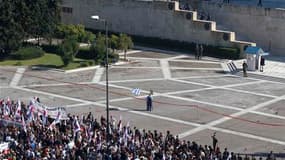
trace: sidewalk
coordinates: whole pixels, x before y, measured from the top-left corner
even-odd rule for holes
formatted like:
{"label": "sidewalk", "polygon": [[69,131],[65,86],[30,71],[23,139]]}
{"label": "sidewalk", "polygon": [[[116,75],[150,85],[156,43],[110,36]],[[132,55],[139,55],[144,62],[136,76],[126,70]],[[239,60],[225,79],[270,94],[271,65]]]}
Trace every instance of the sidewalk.
{"label": "sidewalk", "polygon": [[[263,72],[257,71],[249,71],[249,73],[260,75],[269,76],[273,77],[284,78],[285,80],[285,56],[267,56],[269,57],[265,57],[265,64]],[[234,62],[238,69],[242,70],[242,64],[244,60],[236,60],[238,61],[234,61]]]}

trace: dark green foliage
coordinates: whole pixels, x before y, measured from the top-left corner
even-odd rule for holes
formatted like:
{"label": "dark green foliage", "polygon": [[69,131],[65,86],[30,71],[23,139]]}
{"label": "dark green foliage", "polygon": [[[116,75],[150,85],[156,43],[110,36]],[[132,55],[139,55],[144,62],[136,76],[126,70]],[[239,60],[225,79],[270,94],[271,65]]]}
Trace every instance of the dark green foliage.
{"label": "dark green foliage", "polygon": [[132,48],[133,47],[133,43],[131,37],[130,37],[125,34],[120,34],[119,37],[118,49],[123,50],[124,52],[124,58],[126,61],[126,54],[127,50]]}
{"label": "dark green foliage", "polygon": [[87,67],[88,66],[88,62],[80,62],[80,67]]}
{"label": "dark green foliage", "polygon": [[60,13],[59,6],[58,7],[59,0],[38,0],[34,1],[30,0],[2,0],[0,4],[0,38],[1,36],[0,43],[0,57],[6,56],[13,51],[17,50],[21,45],[24,39],[31,38],[36,38],[41,37],[45,38],[50,39],[51,35],[54,31],[56,26],[59,21],[59,17]]}
{"label": "dark green foliage", "polygon": [[26,48],[22,48],[15,52],[11,54],[12,58],[19,60],[24,60],[29,59],[38,58],[44,55],[45,52],[40,48],[38,47],[28,47]]}
{"label": "dark green foliage", "polygon": [[77,58],[84,59],[94,59],[94,56],[91,52],[89,48],[80,48],[76,56]]}
{"label": "dark green foliage", "polygon": [[60,55],[60,46],[58,45],[41,45],[41,47],[45,52],[50,53],[54,53]]}
{"label": "dark green foliage", "polygon": [[82,25],[69,25],[61,24],[57,26],[54,36],[57,38],[64,39],[71,36],[75,38],[78,42],[90,43],[94,41],[95,37],[95,36],[92,32],[86,31],[84,26]]}
{"label": "dark green foliage", "polygon": [[[153,37],[147,37],[135,35],[130,35],[130,36],[135,44],[139,46],[143,46],[161,49],[176,51],[190,53],[194,53],[196,48],[196,43],[192,42],[193,43],[174,40],[157,38]],[[241,54],[239,48],[216,46],[205,45],[204,48],[204,52],[206,52],[202,55],[215,57],[219,58],[234,59],[244,58]],[[95,30],[87,28],[91,31],[95,33],[101,32],[99,30]],[[118,33],[114,32],[108,32],[113,34],[118,35]]]}
{"label": "dark green foliage", "polygon": [[59,52],[63,62],[65,66],[69,64],[71,62],[72,62],[78,51],[79,47],[78,43],[76,41],[73,37],[69,37],[69,38],[64,40],[60,46]]}
{"label": "dark green foliage", "polygon": [[207,45],[209,46],[204,46],[206,55],[214,57],[222,58],[233,59],[238,59],[242,57],[240,57],[240,53],[239,49],[235,48],[223,47],[219,47],[213,46]]}
{"label": "dark green foliage", "polygon": [[114,50],[119,48],[119,37],[117,35],[113,34],[112,34],[109,40],[110,47],[114,52]]}
{"label": "dark green foliage", "polygon": [[109,63],[114,63],[118,61],[119,59],[119,55],[115,53],[111,53],[107,54],[109,55]]}
{"label": "dark green foliage", "polygon": [[95,63],[103,63],[105,59],[106,51],[106,45],[105,36],[100,33],[97,36],[95,43],[96,44],[92,44],[90,48],[91,54],[94,59]]}
{"label": "dark green foliage", "polygon": [[72,53],[70,52],[64,52],[62,56],[61,57],[62,60],[64,64],[64,66],[66,66],[71,62],[73,61]]}
{"label": "dark green foliage", "polygon": [[[132,36],[133,39],[136,44],[144,46],[170,50],[184,52],[195,52],[196,47],[196,43],[183,42],[174,40],[164,39],[149,37],[136,36]],[[234,59],[238,59],[241,58],[240,55],[240,50],[237,48],[224,47],[218,46],[204,45],[204,52],[206,52],[202,55],[220,58]]]}
{"label": "dark green foliage", "polygon": [[17,7],[19,2],[20,4],[20,0],[3,0],[0,4],[0,53],[0,57],[4,57],[8,55],[11,51],[16,50],[20,47],[21,39],[23,38],[24,34],[23,28],[21,26],[18,19],[17,10],[16,5]]}

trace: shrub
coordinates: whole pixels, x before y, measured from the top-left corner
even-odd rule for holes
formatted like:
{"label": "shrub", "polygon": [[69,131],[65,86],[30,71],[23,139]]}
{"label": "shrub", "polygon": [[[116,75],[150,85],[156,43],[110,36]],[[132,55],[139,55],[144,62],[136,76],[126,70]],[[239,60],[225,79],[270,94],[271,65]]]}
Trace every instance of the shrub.
{"label": "shrub", "polygon": [[59,49],[59,53],[64,64],[66,66],[71,62],[72,62],[78,51],[79,46],[77,42],[71,37],[72,38],[65,39],[62,44],[61,44]]}
{"label": "shrub", "polygon": [[89,48],[79,48],[79,50],[76,56],[76,58],[85,59],[94,59],[94,55],[91,53]]}
{"label": "shrub", "polygon": [[88,65],[88,63],[86,62],[80,62],[80,67],[87,67]]}
{"label": "shrub", "polygon": [[118,61],[119,59],[119,55],[115,53],[111,53],[107,55],[109,55],[109,63],[114,63]]}
{"label": "shrub", "polygon": [[[173,40],[156,38],[152,37],[135,36],[131,36],[136,44],[144,46],[170,50],[176,51],[187,52],[195,52],[196,47],[196,43],[191,42],[193,43],[179,41]],[[236,59],[241,58],[240,51],[238,48],[227,47],[204,45],[204,53],[203,55],[215,57],[219,58]]]}
{"label": "shrub", "polygon": [[59,24],[56,29],[54,35],[56,38],[65,39],[71,36],[76,38],[74,39],[78,42],[82,42],[89,43],[94,41],[95,37],[95,36],[92,32],[86,31],[84,26],[82,25],[77,25],[67,24],[69,25],[63,24]]}
{"label": "shrub", "polygon": [[53,53],[59,55],[60,53],[59,47],[60,49],[59,45],[41,45],[42,49],[46,52],[49,53]]}
{"label": "shrub", "polygon": [[45,52],[40,48],[36,47],[28,47],[26,48],[22,48],[15,52],[11,54],[12,58],[19,60],[24,60],[29,59],[38,58],[44,55]]}
{"label": "shrub", "polygon": [[61,56],[61,58],[64,64],[64,66],[66,66],[71,62],[73,61],[73,57],[71,52],[65,52],[64,55]]}
{"label": "shrub", "polygon": [[240,53],[239,49],[235,48],[225,47],[216,46],[218,47],[213,46],[209,46],[209,45],[204,47],[205,49],[205,51],[206,55],[219,58],[235,59],[239,59],[240,57]]}
{"label": "shrub", "polygon": [[94,64],[94,62],[92,61],[88,61],[88,65],[91,66],[95,65]]}
{"label": "shrub", "polygon": [[22,63],[19,61],[18,61],[14,64],[17,66],[22,66]]}

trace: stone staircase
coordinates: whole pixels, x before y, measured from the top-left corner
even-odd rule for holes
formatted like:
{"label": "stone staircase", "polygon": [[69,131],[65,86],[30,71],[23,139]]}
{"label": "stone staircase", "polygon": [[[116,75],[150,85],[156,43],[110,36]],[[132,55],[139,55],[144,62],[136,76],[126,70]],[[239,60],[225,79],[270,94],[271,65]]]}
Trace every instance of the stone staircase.
{"label": "stone staircase", "polygon": [[179,2],[175,1],[171,1],[173,2],[169,2],[169,9],[173,9],[176,12],[181,12],[178,14],[184,14],[186,18],[186,19],[194,21],[192,22],[195,23],[199,23],[202,27],[203,25],[205,29],[210,31],[214,33],[212,34],[218,34],[224,41],[228,41],[233,44],[231,46],[239,48],[242,53],[247,46],[256,46],[256,43],[244,41],[237,40],[235,32],[231,31],[217,29],[217,25],[215,21],[203,20],[198,19],[198,15],[197,11],[191,11],[187,10],[179,9]]}

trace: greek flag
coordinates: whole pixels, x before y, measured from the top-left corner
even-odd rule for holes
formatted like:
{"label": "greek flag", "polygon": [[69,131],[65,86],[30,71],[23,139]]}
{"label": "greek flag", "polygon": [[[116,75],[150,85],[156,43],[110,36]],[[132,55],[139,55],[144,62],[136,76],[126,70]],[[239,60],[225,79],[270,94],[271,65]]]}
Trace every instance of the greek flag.
{"label": "greek flag", "polygon": [[137,95],[135,96],[139,96],[141,91],[139,88],[136,88],[132,89],[132,94]]}

